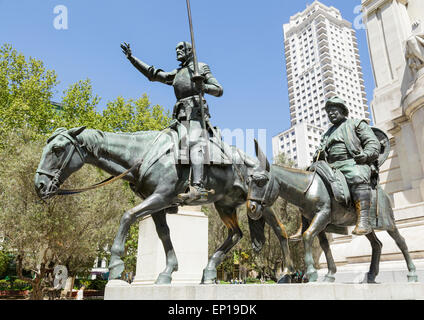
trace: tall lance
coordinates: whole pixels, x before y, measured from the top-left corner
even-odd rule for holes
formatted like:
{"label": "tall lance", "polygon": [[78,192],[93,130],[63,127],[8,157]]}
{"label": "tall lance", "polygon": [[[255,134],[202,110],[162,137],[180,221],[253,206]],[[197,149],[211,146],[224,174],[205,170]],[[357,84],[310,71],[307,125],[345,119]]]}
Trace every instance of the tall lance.
{"label": "tall lance", "polygon": [[[194,74],[192,78],[195,83],[199,85],[200,88],[199,99],[199,103],[201,111],[202,125],[202,131],[205,136],[205,151],[207,159],[209,160],[208,143],[208,138],[206,124],[204,115],[203,94],[203,90],[201,84],[205,78],[199,73],[199,68],[196,51],[192,19],[190,4],[190,0],[186,0],[188,16],[190,31],[192,48],[194,69]],[[241,180],[244,181],[244,179],[238,167],[234,166]],[[225,150],[225,148],[222,150],[227,157],[231,162],[231,158]],[[212,132],[216,136],[217,136],[213,127],[209,126]]]}
{"label": "tall lance", "polygon": [[193,28],[191,12],[190,4],[190,0],[186,0],[188,16],[189,24],[191,39],[193,59],[194,69],[194,74],[192,78],[196,85],[197,85],[201,88],[199,94],[199,103],[201,114],[202,122],[201,120],[202,128],[202,135],[205,135],[205,151],[206,157],[209,161],[208,138],[206,124],[204,114],[203,94],[203,90],[201,84],[204,80],[204,78],[199,72],[199,68],[196,51],[194,35]]}

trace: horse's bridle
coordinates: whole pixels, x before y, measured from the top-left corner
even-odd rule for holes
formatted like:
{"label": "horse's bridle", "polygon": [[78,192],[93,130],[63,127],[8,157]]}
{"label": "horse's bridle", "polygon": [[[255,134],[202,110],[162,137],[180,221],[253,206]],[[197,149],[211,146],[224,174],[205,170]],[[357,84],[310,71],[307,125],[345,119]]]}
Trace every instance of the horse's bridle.
{"label": "horse's bridle", "polygon": [[64,170],[68,165],[75,151],[80,155],[82,161],[85,162],[85,157],[82,149],[76,139],[75,139],[65,132],[60,132],[49,139],[51,140],[59,135],[64,137],[71,142],[72,148],[66,157],[60,168],[54,172],[52,172],[39,168],[37,169],[37,173],[46,175],[52,177],[47,188],[46,193],[46,197],[52,193],[56,192],[58,187],[63,181],[59,180]]}
{"label": "horse's bridle", "polygon": [[273,201],[271,201],[271,193],[273,188],[274,182],[274,178],[271,174],[270,177],[266,184],[266,188],[264,193],[263,194],[262,198],[258,198],[254,197],[251,196],[251,187],[252,181],[254,184],[254,180],[251,176],[249,180],[249,182],[247,200],[250,201],[254,201],[258,203],[262,206],[267,207],[272,205]]}

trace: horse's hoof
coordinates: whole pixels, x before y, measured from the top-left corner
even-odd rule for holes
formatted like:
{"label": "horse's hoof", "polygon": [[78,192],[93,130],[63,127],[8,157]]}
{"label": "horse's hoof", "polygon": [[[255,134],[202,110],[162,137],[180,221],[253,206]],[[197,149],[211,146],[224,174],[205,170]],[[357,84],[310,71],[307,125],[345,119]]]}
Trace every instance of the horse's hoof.
{"label": "horse's hoof", "polygon": [[155,284],[171,284],[172,279],[171,275],[170,275],[166,273],[160,273],[158,277],[155,282]]}
{"label": "horse's hoof", "polygon": [[366,273],[364,280],[363,279],[362,283],[374,284],[378,283],[375,281],[376,275],[370,273]]}
{"label": "horse's hoof", "polygon": [[409,282],[418,282],[418,276],[416,275],[407,275],[408,281]]}
{"label": "horse's hoof", "polygon": [[201,279],[201,284],[214,284],[216,283],[217,273],[216,269],[204,269],[203,272],[202,281]]}
{"label": "horse's hoof", "polygon": [[325,275],[323,282],[330,283],[334,283],[335,281],[335,276],[333,275],[327,275],[329,274]]}
{"label": "horse's hoof", "polygon": [[286,283],[290,283],[292,282],[291,277],[291,276],[292,275],[286,274],[284,275],[279,279],[277,283],[280,284]]}
{"label": "horse's hoof", "polygon": [[121,275],[125,268],[124,262],[120,259],[118,259],[118,260],[110,265],[109,266],[109,275],[108,279],[110,280],[119,279],[121,278]]}

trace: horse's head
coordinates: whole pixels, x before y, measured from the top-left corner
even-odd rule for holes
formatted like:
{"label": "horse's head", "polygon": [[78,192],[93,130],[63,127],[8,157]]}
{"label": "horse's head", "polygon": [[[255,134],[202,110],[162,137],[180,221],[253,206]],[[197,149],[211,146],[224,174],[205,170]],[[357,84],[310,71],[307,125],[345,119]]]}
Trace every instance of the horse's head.
{"label": "horse's head", "polygon": [[274,179],[270,171],[270,165],[266,157],[260,149],[258,143],[255,138],[255,147],[256,155],[259,160],[259,165],[253,169],[253,172],[249,175],[248,182],[247,211],[250,218],[254,220],[257,220],[261,218],[265,207],[271,206],[277,197],[275,195],[275,190],[272,190]]}
{"label": "horse's head", "polygon": [[36,172],[34,181],[36,190],[40,198],[44,199],[48,199],[56,194],[61,184],[74,172],[80,169],[85,161],[86,152],[82,148],[76,137],[86,128],[84,127],[69,129],[60,128],[55,131],[51,137],[47,140],[47,144],[44,148],[38,168]]}

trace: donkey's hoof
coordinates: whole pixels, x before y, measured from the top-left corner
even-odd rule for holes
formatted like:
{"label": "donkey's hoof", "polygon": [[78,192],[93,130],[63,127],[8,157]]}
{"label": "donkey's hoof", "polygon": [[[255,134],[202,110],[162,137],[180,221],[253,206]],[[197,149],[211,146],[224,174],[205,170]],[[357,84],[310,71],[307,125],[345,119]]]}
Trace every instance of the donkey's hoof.
{"label": "donkey's hoof", "polygon": [[284,274],[278,281],[277,283],[280,284],[286,283],[290,283],[292,282],[291,277],[291,275],[289,274]]}
{"label": "donkey's hoof", "polygon": [[409,282],[418,282],[418,276],[416,275],[407,275],[408,281]]}
{"label": "donkey's hoof", "polygon": [[120,279],[121,277],[121,275],[125,268],[124,262],[120,259],[118,259],[110,265],[109,266],[109,275],[108,279],[111,280],[116,279]]}
{"label": "donkey's hoof", "polygon": [[302,282],[316,282],[318,278],[318,274],[315,270],[315,272],[308,273],[303,277]]}
{"label": "donkey's hoof", "polygon": [[171,284],[172,279],[171,275],[170,275],[166,273],[160,273],[158,277],[155,282],[155,284]]}
{"label": "donkey's hoof", "polygon": [[201,279],[201,284],[214,284],[216,283],[217,273],[216,269],[204,269],[203,272],[202,281]]}
{"label": "donkey's hoof", "polygon": [[333,275],[327,275],[329,274],[325,275],[325,278],[324,276],[323,282],[330,283],[334,283],[335,281],[335,276]]}

